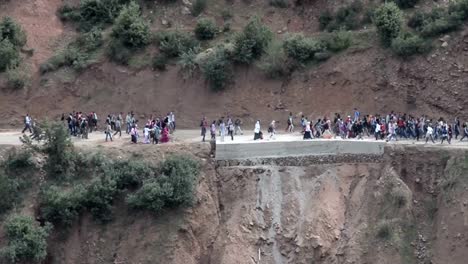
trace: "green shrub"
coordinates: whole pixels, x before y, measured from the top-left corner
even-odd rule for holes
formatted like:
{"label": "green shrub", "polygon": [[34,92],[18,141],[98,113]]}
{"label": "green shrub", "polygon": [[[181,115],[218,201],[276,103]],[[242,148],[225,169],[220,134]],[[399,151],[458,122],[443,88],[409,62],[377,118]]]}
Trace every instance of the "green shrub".
{"label": "green shrub", "polygon": [[194,38],[190,34],[178,31],[168,31],[166,32],[160,32],[156,37],[157,42],[159,46],[160,51],[169,57],[178,57],[183,53],[195,48],[199,45],[198,41]]}
{"label": "green shrub", "polygon": [[47,158],[45,166],[48,176],[57,179],[63,179],[73,175],[76,169],[75,166],[78,156],[74,149],[73,145],[70,138],[70,135],[66,127],[61,122],[58,122],[45,126],[45,134],[43,150],[47,155]]}
{"label": "green shrub", "polygon": [[173,195],[173,186],[167,183],[163,184],[161,178],[167,176],[160,176],[156,179],[150,179],[145,181],[141,189],[139,189],[136,193],[132,194],[127,197],[127,202],[129,206],[138,209],[143,209],[150,210],[155,212],[159,212],[166,205],[166,201]]}
{"label": "green shrub", "polygon": [[112,37],[116,38],[121,40],[123,44],[131,48],[135,48],[142,47],[148,44],[150,40],[150,32],[148,23],[142,18],[139,5],[134,2],[131,2],[120,11],[120,13],[116,19],[114,26],[112,30]]}
{"label": "green shrub", "polygon": [[321,13],[318,20],[319,22],[319,29],[321,30],[325,30],[331,22],[332,24],[333,19],[334,19],[332,14],[329,10],[325,10],[325,11]]}
{"label": "green shrub", "polygon": [[102,30],[100,28],[94,27],[88,32],[82,34],[78,37],[77,41],[77,45],[82,49],[89,52],[95,50],[101,46],[102,46],[103,42]]}
{"label": "green shrub", "polygon": [[81,17],[80,11],[79,8],[70,6],[71,5],[65,4],[64,5],[60,7],[57,11],[57,16],[63,21],[72,21],[76,22],[80,21]]}
{"label": "green shrub", "polygon": [[201,14],[206,8],[207,4],[207,0],[195,0],[192,6],[191,12],[193,16],[197,16]]}
{"label": "green shrub", "polygon": [[200,170],[199,163],[190,157],[181,155],[174,155],[165,160],[161,165],[160,170],[163,176],[164,175],[168,177],[162,179],[163,185],[167,183],[173,186],[173,194],[166,202],[169,207],[175,207],[183,205],[189,205],[192,203],[195,190],[196,181]]}
{"label": "green shrub", "polygon": [[40,67],[40,71],[43,75],[48,72],[54,71],[62,67],[67,66],[71,67],[76,70],[79,71],[87,67],[89,63],[89,54],[88,54],[75,47],[71,45],[66,48],[66,49],[61,51],[49,59],[44,63]]}
{"label": "green shrub", "polygon": [[411,8],[415,6],[418,2],[420,0],[393,0],[399,7],[404,9],[407,8]]}
{"label": "green shrub", "polygon": [[399,36],[402,26],[402,12],[395,3],[391,2],[392,3],[387,3],[383,4],[378,8],[376,10],[374,16],[374,23],[376,26],[381,39],[383,44],[387,46],[391,46],[391,40]]}
{"label": "green shrub", "polygon": [[288,0],[269,0],[269,4],[272,6],[280,8],[287,8],[289,5]]}
{"label": "green shrub", "polygon": [[119,40],[114,39],[109,42],[108,50],[107,48],[107,54],[109,58],[113,61],[123,65],[127,65],[133,53],[130,49],[123,44],[120,40]]}
{"label": "green shrub", "polygon": [[0,72],[2,72],[8,69],[9,68],[14,68],[18,63],[20,58],[18,50],[15,47],[8,39],[3,39],[0,43]]}
{"label": "green shrub", "polygon": [[180,66],[183,75],[185,79],[192,77],[194,73],[197,68],[197,63],[196,59],[197,55],[197,51],[192,49],[188,51],[181,54],[178,63]]}
{"label": "green shrub", "polygon": [[95,219],[101,220],[103,222],[111,220],[111,211],[113,202],[119,190],[118,191],[117,181],[110,176],[106,175],[103,175],[99,177],[94,179],[87,188],[84,201],[84,206],[91,212]]}
{"label": "green shrub", "polygon": [[223,90],[231,79],[232,73],[232,66],[227,53],[223,48],[216,48],[212,53],[207,56],[201,64],[201,69],[205,79],[208,81],[212,89],[215,91]]}
{"label": "green shrub", "polygon": [[362,10],[362,2],[356,0],[349,5],[344,7],[339,8],[336,14],[335,15],[335,21],[334,26],[328,29],[331,31],[343,28],[347,30],[353,30],[358,28],[360,24],[359,23],[359,14]]}
{"label": "green shrub", "polygon": [[280,78],[285,76],[289,74],[290,69],[287,57],[285,52],[283,48],[283,44],[281,42],[273,41],[266,50],[266,54],[262,58],[259,64],[259,68],[270,78]]}
{"label": "green shrub", "polygon": [[122,8],[124,4],[129,1],[117,0],[82,0],[80,3],[79,11],[81,19],[80,22],[80,27],[85,30],[88,30],[98,25],[107,24],[111,24],[118,15]]}
{"label": "green shrub", "polygon": [[449,3],[448,10],[448,14],[459,17],[461,21],[462,20],[466,20],[468,17],[468,0],[459,0],[457,1],[450,1]]}
{"label": "green shrub", "polygon": [[154,177],[154,168],[143,162],[135,160],[126,160],[124,161],[117,161],[110,164],[104,168],[104,174],[109,176],[116,181],[117,187],[120,190],[127,188],[132,188],[139,187],[142,183],[144,179],[150,178]]}
{"label": "green shrub", "polygon": [[237,35],[234,41],[234,49],[233,56],[234,60],[240,63],[250,64],[256,59],[258,59],[265,51],[268,45],[272,38],[272,32],[265,26],[261,22],[258,18],[255,18],[250,20],[241,33]]}
{"label": "green shrub", "polygon": [[454,13],[450,14],[445,14],[441,17],[424,24],[419,30],[422,36],[427,37],[431,37],[450,32],[456,30],[463,24],[463,20],[461,18],[459,13]]}
{"label": "green shrub", "polygon": [[5,226],[5,231],[8,241],[8,245],[1,250],[2,255],[12,263],[23,262],[23,263],[40,262],[44,260],[47,254],[47,239],[49,232],[51,229],[50,224],[43,227],[38,226],[32,218],[28,216],[14,215],[7,219]]}
{"label": "green shrub", "polygon": [[14,150],[9,152],[7,158],[4,162],[4,164],[5,168],[8,173],[17,173],[26,171],[35,168],[35,164],[31,152],[23,149],[18,151]]}
{"label": "green shrub", "polygon": [[28,81],[28,75],[23,71],[18,68],[14,68],[12,69],[8,69],[6,72],[7,83],[8,87],[12,88],[13,89],[21,89],[25,87]]}
{"label": "green shrub", "polygon": [[63,191],[56,186],[51,186],[41,192],[40,199],[40,212],[41,218],[56,225],[66,226],[71,225],[78,215],[83,206],[85,195],[85,189],[83,186],[79,185],[68,191]]}
{"label": "green shrub", "polygon": [[322,43],[311,38],[307,38],[300,34],[296,34],[289,37],[284,41],[283,46],[287,56],[299,62],[304,63],[309,61],[313,59],[315,53],[320,52],[326,50]]}
{"label": "green shrub", "polygon": [[165,71],[168,63],[169,62],[169,58],[164,54],[160,54],[162,53],[158,54],[153,58],[152,65],[153,69],[159,70],[161,71]]}
{"label": "green shrub", "polygon": [[8,39],[15,47],[19,48],[23,47],[26,43],[26,35],[19,24],[15,22],[12,18],[8,17],[4,17],[2,21],[0,23],[0,40]]}
{"label": "green shrub", "polygon": [[20,185],[18,181],[7,176],[8,175],[2,174],[0,171],[0,198],[1,196],[0,203],[0,215],[13,208],[19,197],[19,185]]}
{"label": "green shrub", "polygon": [[380,223],[378,227],[377,233],[377,237],[384,240],[389,240],[392,236],[392,229],[391,224],[385,221],[381,223]]}
{"label": "green shrub", "polygon": [[350,46],[352,42],[351,33],[350,33],[346,31],[336,31],[326,35],[322,38],[322,42],[326,49],[334,52],[338,52],[346,49]]}
{"label": "green shrub", "polygon": [[412,55],[419,54],[424,54],[430,50],[430,44],[420,37],[413,34],[407,33],[401,35],[393,40],[391,46],[392,50],[399,56],[406,58]]}
{"label": "green shrub", "polygon": [[166,207],[174,208],[181,206],[191,205],[193,201],[196,181],[199,171],[199,164],[194,160],[185,156],[172,156],[162,163],[160,168],[162,175],[156,178],[150,179],[144,182],[142,188],[135,193],[128,196],[127,201],[131,207],[151,210],[157,212]]}
{"label": "green shrub", "polygon": [[425,13],[424,13],[420,11],[416,11],[409,19],[407,23],[407,25],[411,28],[416,29],[420,29],[424,24],[427,18]]}
{"label": "green shrub", "polygon": [[196,37],[201,40],[208,40],[213,39],[216,35],[218,31],[218,28],[213,20],[204,18],[206,19],[201,19],[197,21],[197,24],[194,31]]}

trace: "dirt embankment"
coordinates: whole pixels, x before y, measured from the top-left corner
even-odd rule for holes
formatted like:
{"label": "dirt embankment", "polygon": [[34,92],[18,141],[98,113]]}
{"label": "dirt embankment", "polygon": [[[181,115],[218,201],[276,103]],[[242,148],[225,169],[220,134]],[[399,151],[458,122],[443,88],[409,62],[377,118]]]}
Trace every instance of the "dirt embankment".
{"label": "dirt embankment", "polygon": [[[114,221],[106,225],[97,224],[86,214],[67,232],[59,230],[49,243],[50,263],[234,263],[436,263],[464,263],[467,258],[468,202],[467,187],[468,152],[459,150],[442,151],[405,146],[387,147],[385,155],[356,159],[351,156],[341,159],[332,158],[310,159],[286,158],[244,162],[214,162],[207,158],[203,149],[195,150],[203,165],[203,172],[199,179],[196,202],[193,208],[167,212],[159,216],[143,213],[134,214],[121,203],[116,204]],[[151,159],[160,153],[148,149],[142,156]]]}

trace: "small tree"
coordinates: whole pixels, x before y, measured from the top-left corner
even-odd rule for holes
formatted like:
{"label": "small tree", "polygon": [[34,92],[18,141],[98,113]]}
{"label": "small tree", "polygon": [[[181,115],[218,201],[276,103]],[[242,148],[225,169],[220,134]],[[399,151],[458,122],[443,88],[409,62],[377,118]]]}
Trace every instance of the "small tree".
{"label": "small tree", "polygon": [[148,23],[142,19],[139,4],[132,2],[124,7],[115,21],[115,24],[112,31],[112,37],[119,39],[127,46],[133,48],[142,47],[148,44],[150,39],[150,32]]}
{"label": "small tree", "polygon": [[412,55],[417,54],[424,54],[430,50],[430,44],[420,37],[413,34],[407,33],[401,35],[393,40],[391,46],[392,50],[399,56],[406,58]]}
{"label": "small tree", "polygon": [[394,1],[399,7],[404,9],[406,8],[410,8],[414,7],[417,4],[419,0],[394,0]]}
{"label": "small tree", "polygon": [[19,60],[19,54],[17,50],[13,44],[7,39],[3,39],[0,43],[0,72],[4,71],[8,68],[13,67],[17,65]]}
{"label": "small tree", "polygon": [[270,78],[279,78],[284,76],[288,74],[291,70],[290,63],[288,63],[288,59],[283,48],[283,44],[277,41],[273,41],[266,50],[266,54],[262,58],[258,65],[261,70]]}
{"label": "small tree", "polygon": [[187,33],[178,31],[169,31],[165,32],[159,32],[156,36],[160,51],[168,57],[179,57],[182,53],[187,52],[192,49],[196,49],[199,45],[199,42],[191,35]]}
{"label": "small tree", "polygon": [[391,2],[383,4],[378,8],[376,10],[374,14],[374,23],[376,26],[381,39],[384,45],[389,46],[391,43],[392,39],[396,38],[399,34],[401,30],[402,26],[402,12],[395,3]]}
{"label": "small tree", "polygon": [[16,23],[13,19],[9,17],[5,17],[0,23],[0,40],[8,39],[14,46],[19,48],[23,47],[26,43],[26,35],[19,24]]}
{"label": "small tree", "polygon": [[250,64],[256,59],[258,59],[265,51],[268,45],[272,38],[272,32],[265,26],[261,23],[260,19],[256,17],[256,18],[250,20],[241,33],[237,35],[234,41],[234,55],[233,53],[234,60],[240,63]]}
{"label": "small tree", "polygon": [[194,31],[195,32],[195,36],[200,40],[208,40],[213,39],[216,35],[218,31],[218,29],[214,21],[210,19],[201,19],[197,21],[197,24]]}
{"label": "small tree", "polygon": [[223,90],[226,86],[231,78],[232,72],[231,64],[224,48],[218,48],[207,56],[201,64],[201,69],[205,78],[210,84],[211,88],[215,91]]}
{"label": "small tree", "polygon": [[55,225],[70,225],[72,222],[78,215],[83,205],[85,194],[85,190],[83,186],[79,185],[68,191],[64,191],[60,190],[57,186],[52,186],[46,189],[41,192],[40,201],[40,211],[41,217],[47,221],[52,223]]}
{"label": "small tree", "polygon": [[51,228],[49,224],[43,227],[38,226],[32,218],[28,216],[14,215],[7,219],[5,226],[6,235],[8,239],[8,245],[1,250],[2,256],[6,257],[11,262],[15,263],[20,261],[25,263],[40,262],[44,260],[47,254],[47,240],[48,234]]}
{"label": "small tree", "polygon": [[294,59],[299,62],[304,63],[309,61],[313,59],[315,53],[320,52],[326,50],[322,43],[318,41],[311,38],[307,38],[300,34],[295,34],[285,40],[283,44],[283,47],[286,53],[290,58]]}

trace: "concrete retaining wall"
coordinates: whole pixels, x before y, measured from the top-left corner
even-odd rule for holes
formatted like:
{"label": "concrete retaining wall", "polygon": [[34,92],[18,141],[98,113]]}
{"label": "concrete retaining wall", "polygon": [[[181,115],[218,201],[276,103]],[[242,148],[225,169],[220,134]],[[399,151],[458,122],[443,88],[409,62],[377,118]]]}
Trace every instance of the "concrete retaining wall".
{"label": "concrete retaining wall", "polygon": [[216,160],[223,160],[247,159],[258,158],[271,158],[297,156],[301,156],[353,154],[360,154],[383,155],[385,143],[381,141],[379,142],[375,141],[331,140],[311,140],[309,141],[263,141],[244,143],[233,143],[225,144],[221,143],[216,145]]}

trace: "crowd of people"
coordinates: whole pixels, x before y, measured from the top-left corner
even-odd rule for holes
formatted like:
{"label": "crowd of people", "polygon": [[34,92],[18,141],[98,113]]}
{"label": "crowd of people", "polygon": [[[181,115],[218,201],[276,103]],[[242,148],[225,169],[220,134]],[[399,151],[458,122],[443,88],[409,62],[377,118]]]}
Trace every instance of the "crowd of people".
{"label": "crowd of people", "polygon": [[[297,124],[303,139],[325,138],[360,139],[370,137],[376,140],[396,141],[404,139],[436,143],[436,141],[451,143],[453,139],[462,141],[468,138],[468,122],[462,123],[458,116],[451,120],[445,120],[444,118],[432,119],[425,115],[417,117],[404,113],[396,113],[392,111],[387,114],[363,115],[355,108],[352,115],[343,116],[336,112],[332,120],[327,117],[319,118],[314,122],[304,115],[296,116],[291,112],[287,118],[285,130],[286,133],[295,133]],[[105,141],[113,141],[114,136],[122,137],[122,131],[125,125],[125,133],[130,135],[132,143],[156,144],[170,142],[170,135],[176,130],[175,114],[171,111],[165,116],[160,118],[151,116],[142,127],[140,132],[139,121],[131,110],[125,116],[123,112],[116,114],[108,114],[105,118],[103,128],[105,136]],[[226,118],[222,117],[209,123],[207,118],[203,117],[200,123],[202,141],[205,142],[208,131],[215,142],[217,135],[222,143],[226,136],[233,141],[235,135],[243,135],[242,122],[239,118],[233,119],[230,115]],[[61,119],[67,126],[71,136],[87,139],[89,134],[98,130],[100,120],[95,112],[86,113],[73,111],[67,117],[63,113]],[[38,138],[42,130],[27,113],[24,119],[24,127],[22,133],[28,130],[34,138]],[[260,120],[256,120],[254,128],[254,140],[260,140],[264,139]],[[269,139],[275,139],[277,130],[277,122],[273,119],[268,126]]]}
{"label": "crowd of people", "polygon": [[[143,127],[140,135],[139,122],[132,110],[131,111],[125,115],[121,112],[117,114],[112,113],[107,115],[102,126],[105,137],[105,141],[112,141],[115,136],[122,137],[122,131],[125,125],[125,133],[130,135],[131,142],[135,144],[139,142],[146,144],[151,144],[166,143],[170,141],[170,135],[176,130],[175,114],[170,111],[165,117],[158,118],[151,116],[147,121]],[[96,112],[87,113],[74,111],[66,115],[62,113],[60,120],[65,123],[71,136],[84,139],[88,139],[88,134],[98,131],[100,120]],[[39,139],[42,132],[39,125],[31,118],[28,113],[24,118],[24,127],[22,133],[28,130],[33,136],[30,137]]]}
{"label": "crowd of people", "polygon": [[[417,117],[404,113],[396,113],[392,110],[389,114],[362,115],[359,110],[355,108],[352,115],[343,116],[336,112],[332,120],[328,117],[318,118],[315,123],[303,114],[299,118],[290,113],[287,119],[285,131],[291,133],[295,132],[296,124],[299,126],[304,140],[318,138],[364,139],[365,136],[370,137],[376,140],[397,141],[402,139],[409,140],[425,140],[426,144],[429,141],[451,144],[453,138],[462,141],[468,138],[468,122],[462,123],[460,119],[457,117],[450,121],[443,118],[435,119],[431,119],[425,115]],[[226,123],[223,117],[217,121],[213,121],[210,127],[211,136],[214,138],[218,129],[220,140],[222,143],[226,134],[233,140],[238,131],[242,131],[240,127],[241,122],[238,118],[234,123],[232,118],[228,117]],[[260,140],[264,139],[260,120],[256,120],[254,128],[254,140]],[[277,129],[275,120],[272,120],[268,126],[269,139],[275,139]],[[201,129],[202,141],[204,141],[208,126],[205,116],[200,125]]]}

